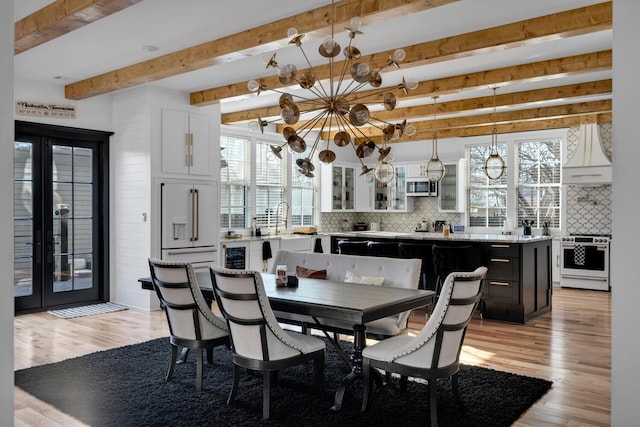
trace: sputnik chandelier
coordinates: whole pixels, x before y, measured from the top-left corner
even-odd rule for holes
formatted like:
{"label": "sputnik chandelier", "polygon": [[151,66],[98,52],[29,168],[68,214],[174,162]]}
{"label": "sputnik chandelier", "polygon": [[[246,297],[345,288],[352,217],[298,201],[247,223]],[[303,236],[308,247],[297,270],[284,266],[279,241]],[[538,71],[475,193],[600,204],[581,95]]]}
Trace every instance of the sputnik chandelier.
{"label": "sputnik chandelier", "polygon": [[[266,67],[276,69],[280,83],[284,85],[296,83],[308,92],[304,97],[268,87],[255,80],[248,81],[248,89],[259,94],[263,91],[270,90],[280,93],[279,104],[281,111],[280,117],[287,124],[282,132],[285,142],[281,145],[271,145],[271,151],[280,158],[284,145],[296,153],[304,153],[308,147],[305,138],[313,129],[319,129],[308,155],[296,160],[297,170],[302,176],[313,177],[315,168],[311,160],[321,143],[320,137],[325,131],[329,132],[325,147],[318,152],[318,159],[324,163],[332,163],[336,158],[336,153],[329,148],[331,139],[339,147],[352,146],[362,166],[361,175],[374,176],[379,182],[388,183],[393,179],[395,174],[389,155],[391,147],[386,146],[388,142],[403,135],[412,136],[416,131],[415,126],[404,122],[393,124],[374,118],[365,102],[367,98],[377,99],[383,93],[382,104],[388,112],[396,108],[397,98],[392,92],[383,89],[359,93],[367,84],[376,89],[382,85],[381,70],[388,65],[398,67],[405,57],[405,50],[397,49],[380,68],[365,62],[360,62],[361,52],[353,43],[354,38],[361,33],[361,22],[359,18],[352,18],[347,29],[349,43],[343,50],[334,38],[335,8],[332,0],[333,14],[330,36],[323,40],[318,49],[320,55],[329,61],[329,82],[319,81],[312,65],[302,45],[305,34],[299,34],[294,27],[288,30],[289,43],[298,47],[306,61],[308,68],[299,74],[296,65],[290,64],[279,66],[275,52],[267,62]],[[373,126],[381,130],[383,143],[378,146],[361,130],[362,126]],[[403,78],[397,88],[406,94],[417,87],[417,80]],[[367,167],[362,160],[378,151],[378,165],[374,168]],[[251,122],[248,127],[262,131],[268,122],[258,117],[257,122]],[[335,60],[341,51],[346,59],[341,64]],[[304,113],[308,118],[294,128]]]}

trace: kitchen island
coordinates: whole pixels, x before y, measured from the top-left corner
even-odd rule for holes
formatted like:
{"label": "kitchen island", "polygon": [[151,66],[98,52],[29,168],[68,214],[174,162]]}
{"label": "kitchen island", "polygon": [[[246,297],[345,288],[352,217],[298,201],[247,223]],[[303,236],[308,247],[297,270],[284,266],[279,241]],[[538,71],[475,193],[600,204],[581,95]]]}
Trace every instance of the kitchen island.
{"label": "kitchen island", "polygon": [[442,233],[414,233],[382,231],[361,231],[353,232],[331,233],[331,251],[337,253],[339,240],[390,242],[412,242],[424,245],[424,249],[420,251],[424,264],[428,267],[425,288],[432,289],[435,282],[432,266],[431,250],[434,244],[447,246],[468,245],[472,247],[473,263],[486,266],[488,270],[482,302],[480,307],[484,318],[519,323],[525,323],[551,311],[552,280],[551,275],[551,246],[552,238],[548,236],[534,236],[464,233],[454,234],[444,237]]}

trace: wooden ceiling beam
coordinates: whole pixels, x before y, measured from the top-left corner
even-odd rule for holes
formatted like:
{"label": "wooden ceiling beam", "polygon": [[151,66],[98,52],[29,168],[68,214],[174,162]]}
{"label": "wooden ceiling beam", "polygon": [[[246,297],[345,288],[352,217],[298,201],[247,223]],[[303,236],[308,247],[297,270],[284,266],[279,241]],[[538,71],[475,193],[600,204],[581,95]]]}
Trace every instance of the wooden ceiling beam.
{"label": "wooden ceiling beam", "polygon": [[[549,101],[559,99],[565,99],[567,103],[571,103],[571,98],[595,95],[612,94],[612,80],[608,79],[597,81],[526,91],[496,95],[495,102],[496,107],[524,105],[544,101]],[[481,110],[493,107],[493,96],[485,96],[441,103],[437,103],[435,107],[437,115],[470,112]],[[421,118],[434,116],[434,104],[426,104],[389,111],[378,111],[372,114],[375,119],[388,122],[407,120],[411,122],[416,118]],[[224,121],[230,119],[239,118],[233,113],[223,114],[223,123],[229,124],[241,121]],[[305,127],[306,121],[300,121],[294,127]],[[280,132],[284,125],[277,125],[276,129]],[[244,122],[250,119],[242,116]]]}
{"label": "wooden ceiling beam", "polygon": [[112,14],[120,11],[140,2],[142,0],[56,0],[39,10],[17,21],[14,26],[15,37],[14,48],[14,54],[18,54],[54,39]]}
{"label": "wooden ceiling beam", "polygon": [[[611,1],[586,7],[473,32],[405,47],[406,57],[402,64],[402,69],[487,53],[489,52],[543,42],[556,38],[565,38],[578,35],[612,29],[612,10]],[[204,106],[226,98],[250,94],[245,81],[220,87],[190,93],[191,105]],[[359,62],[370,62],[382,67],[386,62],[388,53],[378,53],[361,58]],[[314,67],[314,72],[319,80],[328,79],[330,75],[330,68],[328,64]],[[262,78],[260,82],[270,89],[283,88],[277,76]],[[335,70],[342,70],[340,62],[333,66]],[[300,75],[304,70],[297,70]]]}
{"label": "wooden ceiling beam", "polygon": [[[589,113],[559,118],[552,118],[546,117],[534,120],[498,124],[496,128],[500,139],[500,134],[567,128],[574,126],[578,126],[582,123],[595,120],[599,123],[605,123],[612,122],[612,112],[605,112],[598,114]],[[465,137],[491,135],[493,130],[493,125],[487,125],[485,126],[476,126],[450,129],[438,131],[439,143],[446,143],[446,138]],[[431,134],[427,137],[422,136],[404,137],[392,141],[393,143],[426,140],[431,140]],[[382,138],[379,136],[369,138],[377,144],[382,144]],[[360,141],[358,139],[356,146]],[[489,144],[490,140],[486,142]]]}
{"label": "wooden ceiling beam", "polygon": [[[427,139],[432,137],[433,131],[437,130],[438,135],[446,130],[460,128],[483,126],[493,126],[493,123],[499,124],[514,123],[524,121],[537,121],[543,118],[561,118],[579,115],[608,113],[612,111],[612,100],[601,100],[600,101],[582,102],[573,104],[527,109],[475,115],[422,121],[413,123],[417,131],[417,136],[411,139]],[[374,137],[380,135],[381,131],[374,127],[359,128],[361,136]],[[325,140],[330,137],[328,132],[321,133],[321,139]]]}
{"label": "wooden ceiling beam", "polygon": [[[65,98],[78,100],[123,89],[223,63],[274,50],[288,45],[287,30],[291,27],[296,27],[300,33],[305,33],[305,40],[325,37],[331,30],[332,6],[328,5],[257,27],[145,61],[66,85],[65,90]],[[336,26],[344,27],[353,16],[359,16],[364,24],[371,24],[395,17],[413,13],[454,2],[458,0],[344,0],[336,3]]]}
{"label": "wooden ceiling beam", "polygon": [[[558,59],[514,66],[433,80],[419,82],[418,88],[412,91],[402,99],[428,98],[445,94],[456,93],[464,90],[481,89],[511,85],[515,83],[524,83],[582,73],[607,70],[612,68],[612,51],[608,50]],[[268,107],[224,114],[222,118],[222,123],[231,123],[254,120],[259,116],[263,118],[278,117],[280,113],[280,106]],[[377,90],[360,92],[361,99],[369,99],[371,104],[376,103],[381,103],[384,94]]]}

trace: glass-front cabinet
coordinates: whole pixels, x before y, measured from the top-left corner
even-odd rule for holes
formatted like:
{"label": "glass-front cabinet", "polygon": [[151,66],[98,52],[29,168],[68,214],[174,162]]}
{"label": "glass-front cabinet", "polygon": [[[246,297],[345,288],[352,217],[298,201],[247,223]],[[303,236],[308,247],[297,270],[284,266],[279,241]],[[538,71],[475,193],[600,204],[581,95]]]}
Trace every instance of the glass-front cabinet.
{"label": "glass-front cabinet", "polygon": [[445,164],[445,174],[439,183],[439,211],[444,212],[465,212],[466,208],[466,199],[465,194],[466,188],[466,159],[460,159],[457,163]]}
{"label": "glass-front cabinet", "polygon": [[385,184],[374,180],[373,189],[373,211],[384,211],[409,212],[413,211],[413,198],[407,196],[406,187],[407,189],[407,167],[404,165],[394,165],[395,173],[394,179],[389,183]]}
{"label": "glass-front cabinet", "polygon": [[355,211],[355,176],[356,170],[354,166],[335,164],[327,164],[321,163],[321,212]]}

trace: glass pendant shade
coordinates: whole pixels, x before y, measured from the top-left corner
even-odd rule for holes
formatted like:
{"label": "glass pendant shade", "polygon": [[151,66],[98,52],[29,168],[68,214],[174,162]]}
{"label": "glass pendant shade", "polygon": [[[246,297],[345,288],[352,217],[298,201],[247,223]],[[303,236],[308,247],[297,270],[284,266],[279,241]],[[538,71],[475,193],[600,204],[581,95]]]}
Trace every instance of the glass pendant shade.
{"label": "glass pendant shade", "polygon": [[[483,170],[486,176],[491,180],[497,180],[501,178],[506,169],[506,165],[503,159],[498,152],[497,135],[497,127],[494,119],[494,124],[492,132],[492,138],[491,142],[490,153],[483,166]],[[496,108],[496,88],[493,88],[493,113],[495,118]]]}
{"label": "glass pendant shade", "polygon": [[445,172],[444,164],[440,159],[436,157],[431,159],[427,164],[426,173],[427,177],[430,182],[437,182],[441,180],[444,176]]}
{"label": "glass pendant shade", "polygon": [[488,178],[492,180],[497,180],[501,178],[506,168],[505,162],[500,155],[496,152],[489,155],[484,164],[483,169]]}
{"label": "glass pendant shade", "polygon": [[374,175],[376,180],[384,184],[390,183],[393,180],[395,173],[394,167],[388,161],[382,160],[374,170]]}
{"label": "glass pendant shade", "polygon": [[436,104],[437,96],[434,96],[433,99],[433,128],[434,126],[432,141],[432,153],[430,161],[427,163],[426,172],[427,177],[430,182],[439,182],[443,178],[445,174],[445,170],[443,162],[438,158],[437,149],[437,143],[438,141],[436,127],[435,129],[436,121]]}

